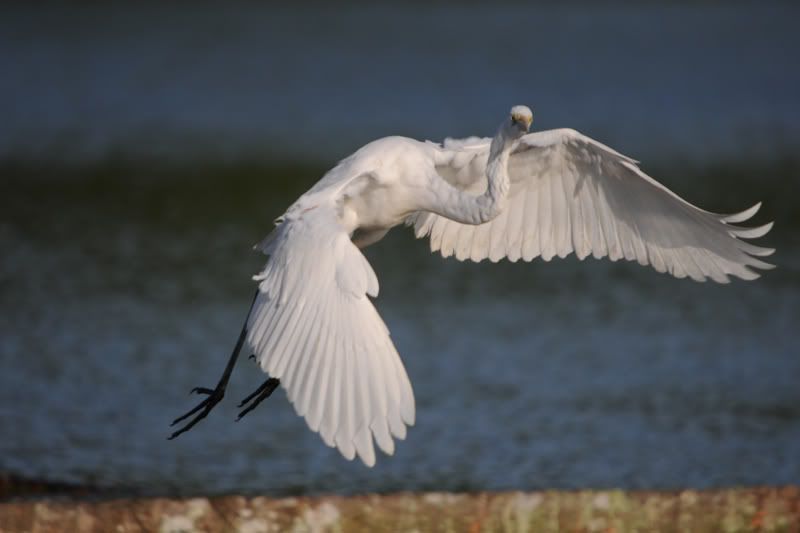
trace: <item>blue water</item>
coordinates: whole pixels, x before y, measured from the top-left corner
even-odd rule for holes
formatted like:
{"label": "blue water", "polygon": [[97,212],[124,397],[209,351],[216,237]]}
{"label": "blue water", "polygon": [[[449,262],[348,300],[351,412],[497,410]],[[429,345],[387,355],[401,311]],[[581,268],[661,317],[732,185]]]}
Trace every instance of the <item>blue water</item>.
{"label": "blue water", "polygon": [[248,279],[262,261],[247,250],[258,235],[253,223],[225,221],[198,227],[151,227],[123,212],[122,220],[101,215],[91,226],[80,221],[84,206],[65,210],[61,220],[34,228],[3,226],[0,242],[4,251],[0,356],[0,469],[24,475],[112,486],[151,493],[252,491],[287,492],[575,487],[670,487],[797,483],[800,479],[800,345],[795,334],[800,311],[797,242],[782,243],[781,268],[754,282],[719,286],[672,279],[635,265],[569,259],[528,264],[463,264],[434,256],[407,231],[398,231],[368,251],[383,286],[377,305],[390,328],[415,388],[419,419],[392,459],[381,455],[374,470],[346,461],[305,428],[280,391],[237,424],[235,404],[264,379],[251,361],[240,361],[225,402],[193,431],[168,443],[168,422],[194,404],[189,388],[214,383],[236,338],[253,287]]}
{"label": "blue water", "polygon": [[[0,458],[0,472],[156,494],[246,492],[291,493],[612,487],[665,488],[800,483],[800,241],[797,237],[797,166],[790,163],[800,140],[797,8],[789,4],[611,6],[369,7],[296,11],[238,4],[224,10],[204,4],[194,8],[131,6],[3,7],[0,19]],[[417,422],[392,457],[380,456],[374,470],[346,461],[308,430],[280,391],[237,424],[235,404],[264,379],[251,361],[240,361],[223,404],[191,432],[168,443],[169,422],[195,403],[188,390],[215,382],[236,339],[263,259],[249,250],[286,206],[330,165],[368,139],[393,132],[429,138],[491,133],[511,103],[532,103],[539,128],[572,125],[653,165],[662,181],[710,210],[735,211],[767,197],[759,222],[778,222],[764,244],[777,246],[777,269],[754,281],[721,286],[671,279],[637,265],[569,259],[527,264],[473,264],[441,259],[400,227],[366,253],[382,283],[377,303],[406,366],[417,398]]]}
{"label": "blue water", "polygon": [[245,3],[176,5],[104,4],[0,7],[0,157],[93,158],[119,154],[171,157],[297,157],[328,161],[380,135],[401,134],[433,139],[492,133],[509,106],[522,102],[535,108],[535,128],[574,127],[647,160],[783,154],[800,146],[800,70],[796,69],[800,37],[795,27],[800,11],[794,3],[741,3],[670,5],[626,3],[599,6],[594,3],[458,5],[345,5],[289,9]]}

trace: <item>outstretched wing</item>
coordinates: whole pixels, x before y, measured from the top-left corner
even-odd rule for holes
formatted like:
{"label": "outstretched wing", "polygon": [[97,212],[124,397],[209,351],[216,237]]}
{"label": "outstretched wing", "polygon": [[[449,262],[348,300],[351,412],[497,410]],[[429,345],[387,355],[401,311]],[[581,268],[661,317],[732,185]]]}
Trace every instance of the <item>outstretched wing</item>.
{"label": "outstretched wing", "polygon": [[260,247],[270,257],[263,271],[253,279],[259,280],[259,292],[249,318],[247,339],[264,371],[281,381],[296,411],[329,446],[335,446],[349,461],[357,454],[367,466],[375,464],[373,438],[384,452],[390,455],[395,451],[392,436],[404,440],[407,425],[413,425],[415,414],[413,393],[405,370],[384,323],[367,296],[378,296],[378,281],[370,265],[339,224],[331,207],[320,205],[287,216]]}
{"label": "outstretched wing", "polygon": [[[430,236],[431,250],[460,259],[497,261],[503,258],[529,261],[539,256],[548,261],[555,256],[564,257],[574,251],[580,260],[591,254],[596,258],[608,256],[612,261],[624,258],[682,278],[687,276],[702,282],[708,277],[724,284],[730,274],[748,280],[759,276],[752,268],[767,269],[773,266],[757,258],[771,254],[775,250],[756,246],[742,240],[761,237],[771,229],[772,223],[756,228],[743,228],[732,224],[745,221],[755,214],[760,204],[735,215],[719,215],[702,210],[688,203],[640,170],[635,161],[573,130],[561,129],[525,135],[509,158],[510,197],[507,209],[489,223],[473,226],[461,224],[432,213],[418,213],[408,220],[414,224],[417,237]],[[489,146],[487,141],[462,144],[445,143],[437,169],[451,184],[474,194],[483,194],[487,185],[485,169]]]}

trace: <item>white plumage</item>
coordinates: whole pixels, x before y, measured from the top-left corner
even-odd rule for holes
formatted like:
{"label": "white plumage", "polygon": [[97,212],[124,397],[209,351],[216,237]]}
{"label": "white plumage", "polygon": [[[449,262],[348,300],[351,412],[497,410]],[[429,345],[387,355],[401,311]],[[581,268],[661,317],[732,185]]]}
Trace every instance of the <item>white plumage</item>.
{"label": "white plumage", "polygon": [[[754,228],[735,226],[755,215],[758,205],[735,215],[717,215],[694,207],[642,172],[633,160],[571,129],[561,129],[525,135],[533,117],[528,107],[516,106],[493,139],[448,140],[442,145],[399,137],[383,138],[366,145],[329,172],[276,221],[277,227],[258,247],[271,257],[257,277],[260,287],[243,334],[265,373],[280,380],[296,410],[329,446],[335,446],[349,460],[357,454],[368,467],[375,463],[373,439],[386,454],[394,453],[394,438],[403,439],[416,416],[411,384],[386,327],[369,299],[378,295],[378,279],[359,249],[380,240],[391,227],[404,223],[414,226],[417,237],[429,236],[431,250],[463,260],[548,260],[574,252],[580,260],[588,256],[633,260],[678,277],[727,282],[729,275],[750,280],[759,276],[754,269],[772,268],[759,258],[774,251],[742,241],[766,235],[772,224]],[[230,363],[219,385],[212,403],[204,402],[177,422],[204,406],[205,411],[173,437],[194,425],[221,397],[232,367]]]}
{"label": "white plumage", "polygon": [[364,463],[371,466],[375,463],[372,436],[385,453],[392,454],[394,449],[393,437],[405,439],[406,426],[414,423],[414,399],[409,380],[385,325],[367,296],[378,296],[378,281],[370,265],[340,226],[332,209],[318,208],[305,212],[288,214],[271,239],[260,248],[271,256],[262,274],[258,275],[260,293],[254,304],[248,323],[248,340],[264,371],[280,380],[298,414],[304,416],[310,428],[321,435],[326,444],[337,447],[347,459],[352,459],[357,453]]}
{"label": "white plumage", "polygon": [[[560,129],[525,135],[512,151],[509,163],[510,186],[510,205],[492,221],[478,226],[465,225],[431,213],[419,213],[413,220],[417,237],[430,236],[431,249],[447,257],[477,261],[487,258],[494,262],[504,258],[529,261],[539,256],[547,262],[556,256],[563,258],[573,252],[582,260],[587,257],[634,260],[680,278],[688,276],[698,282],[709,278],[726,284],[729,275],[751,280],[759,276],[750,267],[765,269],[772,266],[756,258],[771,254],[774,250],[755,246],[739,239],[761,237],[771,229],[772,223],[759,227],[743,229],[730,225],[750,219],[761,204],[734,215],[716,215],[691,205],[642,172],[635,161],[571,129]],[[445,155],[436,168],[444,178],[461,188],[479,194],[486,188],[485,167],[491,139],[473,140],[469,144],[445,142]]]}

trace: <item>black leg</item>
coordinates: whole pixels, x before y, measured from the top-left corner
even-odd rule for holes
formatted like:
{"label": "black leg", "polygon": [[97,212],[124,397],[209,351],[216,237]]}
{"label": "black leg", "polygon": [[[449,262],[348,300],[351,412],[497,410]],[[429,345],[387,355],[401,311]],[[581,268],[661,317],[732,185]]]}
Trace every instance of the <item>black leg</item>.
{"label": "black leg", "polygon": [[199,413],[182,427],[171,434],[167,439],[171,440],[190,429],[209,414],[212,409],[223,399],[226,388],[247,334],[247,322],[249,318],[249,312],[246,319],[235,347],[228,361],[221,377],[219,381],[214,389],[203,387],[195,387],[190,393],[204,394],[208,396],[192,409],[183,415],[175,419],[170,425],[174,426],[180,422],[197,413]]}
{"label": "black leg", "polygon": [[256,390],[246,397],[239,403],[237,407],[243,407],[247,403],[253,398],[263,391],[264,389],[270,385],[270,379],[268,379],[259,386]]}
{"label": "black leg", "polygon": [[240,412],[236,420],[238,421],[251,411],[265,399],[270,396],[275,389],[279,386],[280,380],[276,378],[269,378],[262,384],[256,390],[241,401],[238,405],[238,407],[244,407],[248,402],[252,403]]}

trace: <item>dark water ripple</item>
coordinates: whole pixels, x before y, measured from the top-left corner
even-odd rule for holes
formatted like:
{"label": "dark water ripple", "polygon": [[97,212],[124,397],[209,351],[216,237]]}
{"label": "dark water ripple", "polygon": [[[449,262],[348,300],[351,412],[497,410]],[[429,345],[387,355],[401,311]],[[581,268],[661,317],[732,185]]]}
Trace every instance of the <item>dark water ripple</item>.
{"label": "dark water ripple", "polygon": [[[0,471],[36,478],[109,486],[149,494],[251,492],[285,493],[595,487],[663,488],[800,483],[800,242],[797,237],[800,129],[797,8],[793,3],[595,4],[346,6],[333,10],[280,8],[249,3],[185,7],[162,4],[5,5],[0,10],[0,439]],[[264,379],[250,362],[240,364],[225,402],[193,432],[167,443],[168,422],[193,404],[189,388],[214,383],[239,330],[262,258],[249,252],[289,202],[318,178],[325,167],[371,138],[396,133],[436,139],[449,135],[489,134],[509,104],[533,103],[539,129],[571,125],[645,161],[644,168],[688,199],[714,211],[729,212],[766,200],[757,222],[777,221],[765,244],[777,246],[776,269],[755,282],[720,286],[678,281],[631,264],[568,260],[527,264],[463,264],[429,255],[426,245],[399,228],[367,253],[382,283],[378,303],[412,379],[418,405],[418,422],[392,458],[382,457],[371,471],[325,447],[279,393],[238,424],[235,403]]]}
{"label": "dark water ripple", "polygon": [[0,237],[0,447],[0,470],[33,477],[108,485],[148,493],[183,493],[240,491],[299,492],[435,489],[446,490],[563,487],[691,487],[800,483],[800,345],[795,334],[800,310],[797,239],[777,240],[779,268],[756,282],[718,286],[671,279],[635,265],[571,259],[527,264],[464,264],[430,255],[425,244],[399,229],[367,252],[383,284],[378,304],[409,371],[417,397],[418,421],[392,458],[380,457],[375,470],[345,461],[306,428],[280,392],[240,423],[234,423],[235,403],[263,379],[247,360],[235,373],[227,400],[195,430],[173,442],[166,441],[169,420],[191,406],[190,387],[214,383],[238,332],[261,258],[248,252],[288,197],[265,209],[257,196],[245,202],[231,192],[209,197],[187,187],[183,195],[168,195],[159,185],[121,184],[97,194],[92,186],[52,190],[47,181],[6,190]]}

